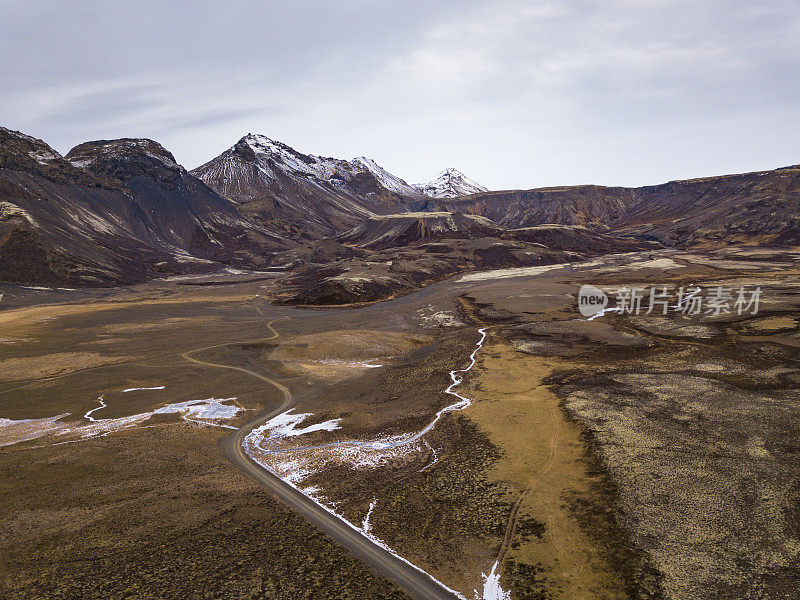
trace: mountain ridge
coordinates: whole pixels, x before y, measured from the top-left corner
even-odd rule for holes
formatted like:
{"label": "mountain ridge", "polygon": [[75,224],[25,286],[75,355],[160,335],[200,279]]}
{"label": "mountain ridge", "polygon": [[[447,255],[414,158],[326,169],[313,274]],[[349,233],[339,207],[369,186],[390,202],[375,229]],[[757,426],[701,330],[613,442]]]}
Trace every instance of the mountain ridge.
{"label": "mountain ridge", "polygon": [[[477,192],[453,197],[428,197],[365,156],[347,160],[305,154],[263,135],[249,134],[202,166],[189,172],[157,141],[137,137],[80,143],[63,156],[40,139],[0,127],[0,280],[22,283],[59,283],[101,285],[135,282],[165,274],[195,273],[228,267],[259,269],[278,261],[280,268],[301,268],[304,260],[371,260],[372,255],[407,249],[415,262],[434,250],[440,257],[432,273],[452,272],[454,259],[443,259],[449,244],[458,246],[459,269],[489,264],[524,264],[532,244],[563,252],[593,253],[652,247],[638,242],[652,242],[666,246],[714,249],[729,244],[800,246],[800,166],[794,165],[772,170],[680,180],[637,188],[589,185]],[[449,178],[435,193],[447,192],[446,186],[468,179],[450,168],[441,173]]]}
{"label": "mountain ridge", "polygon": [[712,246],[734,241],[746,241],[767,244],[773,243],[795,245],[800,243],[800,167],[788,166],[772,170],[671,181],[666,183],[639,187],[623,187],[584,185],[483,192],[455,199],[436,199],[415,204],[414,210],[460,211],[485,216],[506,227],[517,228],[548,224],[579,225],[605,229],[624,235],[656,240],[666,244],[687,247],[695,245]]}
{"label": "mountain ridge", "polygon": [[419,196],[408,184],[384,170],[372,160],[361,157],[352,161],[304,154],[287,145],[259,134],[247,134],[218,156],[191,171],[215,191],[235,202],[254,220],[291,239],[316,239],[340,233],[354,226],[359,220],[376,214],[396,212],[410,199]]}

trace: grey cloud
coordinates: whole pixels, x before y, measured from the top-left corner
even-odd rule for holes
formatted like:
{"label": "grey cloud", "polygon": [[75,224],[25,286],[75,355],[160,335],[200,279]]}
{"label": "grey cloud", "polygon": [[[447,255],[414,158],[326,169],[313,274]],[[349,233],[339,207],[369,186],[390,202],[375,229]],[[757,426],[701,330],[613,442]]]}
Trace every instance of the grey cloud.
{"label": "grey cloud", "polygon": [[451,164],[492,188],[588,182],[636,184],[729,171],[772,167],[797,162],[795,141],[786,123],[797,119],[800,108],[800,9],[797,4],[770,0],[693,2],[678,0],[431,2],[420,1],[272,2],[36,2],[13,0],[1,4],[0,33],[2,123],[42,137],[62,151],[88,138],[140,135],[160,139],[190,168],[212,157],[247,131],[259,131],[309,152],[347,157],[368,154],[407,180],[420,180]]}

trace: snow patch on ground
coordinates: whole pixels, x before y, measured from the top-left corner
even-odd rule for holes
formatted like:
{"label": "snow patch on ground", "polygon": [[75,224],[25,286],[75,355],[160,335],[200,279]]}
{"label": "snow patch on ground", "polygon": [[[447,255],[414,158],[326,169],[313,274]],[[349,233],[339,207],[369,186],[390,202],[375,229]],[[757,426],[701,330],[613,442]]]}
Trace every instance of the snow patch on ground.
{"label": "snow patch on ground", "polygon": [[140,424],[157,414],[180,414],[182,419],[189,422],[205,425],[229,428],[234,428],[228,425],[217,423],[218,420],[227,420],[236,416],[242,409],[238,406],[223,403],[236,401],[236,397],[226,398],[211,398],[203,400],[194,400],[169,404],[151,411],[123,417],[104,419],[97,419],[91,416],[94,411],[107,406],[101,396],[98,400],[101,406],[88,412],[84,416],[92,423],[63,433],[75,433],[84,438],[96,437],[115,431],[123,430]]}
{"label": "snow patch on ground", "polygon": [[227,420],[234,418],[238,413],[242,409],[238,406],[223,403],[236,400],[235,396],[230,398],[199,400],[175,403],[166,406],[155,410],[152,414],[157,414],[180,413],[185,420],[204,421]]}
{"label": "snow patch on ground", "polygon": [[218,422],[234,418],[242,408],[228,403],[236,400],[236,397],[186,401],[169,404],[151,411],[115,418],[99,419],[93,416],[95,412],[108,407],[102,395],[97,398],[98,406],[86,412],[83,417],[88,423],[83,424],[75,422],[60,422],[71,413],[40,419],[13,420],[0,418],[0,446],[9,445],[40,438],[48,435],[73,436],[83,439],[103,436],[112,432],[124,430],[141,424],[157,414],[180,414],[185,421],[204,425],[235,429],[235,427]]}
{"label": "snow patch on ground", "polygon": [[[457,401],[441,409],[427,426],[418,432],[386,437],[368,441],[358,440],[332,441],[303,446],[289,440],[297,436],[320,431],[338,430],[341,419],[333,419],[303,428],[298,427],[311,413],[295,413],[290,409],[249,433],[243,443],[245,451],[253,460],[277,476],[352,529],[359,532],[403,562],[427,576],[462,600],[467,600],[465,596],[450,588],[430,574],[398,554],[373,533],[370,520],[378,500],[374,498],[360,528],[336,512],[332,506],[321,499],[319,488],[299,487],[306,478],[333,463],[344,463],[354,469],[365,468],[376,468],[398,458],[425,451],[423,437],[432,430],[444,414],[468,407],[473,401],[453,390],[463,382],[463,375],[475,366],[479,352],[486,338],[486,329],[479,330],[481,336],[470,356],[468,367],[449,371],[451,382],[444,392],[457,398]],[[496,563],[489,576],[484,575],[484,600],[510,600],[510,594],[503,591],[499,583]]]}
{"label": "snow patch on ground", "polygon": [[371,530],[370,518],[377,504],[377,500],[375,497],[371,502],[368,510],[363,520],[362,525],[362,530],[365,534],[369,535]]}
{"label": "snow patch on ground", "polygon": [[480,596],[476,589],[475,594],[476,599],[485,600],[511,600],[510,592],[504,591],[500,585],[499,578],[499,573],[497,572],[498,564],[499,563],[495,562],[489,575],[481,574],[484,579],[483,593]]}
{"label": "snow patch on ground", "polygon": [[42,437],[51,433],[59,433],[65,426],[65,424],[59,423],[60,419],[67,417],[70,413],[65,413],[56,416],[37,419],[27,419],[17,420],[0,418],[0,446],[4,446],[35,439]]}
{"label": "snow patch on ground", "polygon": [[349,440],[327,442],[311,445],[293,440],[299,436],[321,431],[333,431],[339,428],[340,419],[334,419],[305,427],[298,427],[301,422],[310,417],[312,413],[294,413],[290,409],[251,432],[244,441],[245,449],[250,456],[283,479],[298,485],[312,474],[332,464],[344,464],[353,469],[375,468],[421,449],[415,444],[408,444],[410,435],[390,436],[370,441]]}
{"label": "snow patch on ground", "polygon": [[298,427],[306,418],[313,415],[313,413],[299,413],[293,414],[294,409],[290,409],[285,412],[269,420],[264,425],[252,431],[251,435],[260,436],[264,441],[277,439],[285,437],[293,437],[322,430],[327,431],[333,431],[339,428],[340,419],[334,419],[302,428]]}

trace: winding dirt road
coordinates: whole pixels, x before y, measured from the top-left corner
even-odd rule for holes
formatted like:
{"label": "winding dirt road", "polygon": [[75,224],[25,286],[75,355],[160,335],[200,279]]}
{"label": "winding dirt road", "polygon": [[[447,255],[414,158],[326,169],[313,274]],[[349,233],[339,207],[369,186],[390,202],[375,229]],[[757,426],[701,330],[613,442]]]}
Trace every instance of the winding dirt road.
{"label": "winding dirt road", "polygon": [[[327,511],[310,498],[263,467],[247,455],[243,446],[245,439],[255,428],[292,407],[294,403],[291,391],[285,386],[261,374],[246,368],[201,360],[191,355],[199,352],[228,344],[218,344],[193,350],[182,354],[185,359],[204,366],[236,370],[265,381],[281,392],[284,400],[279,406],[264,412],[253,420],[220,441],[218,445],[225,456],[237,467],[294,509],[300,515],[347,549],[354,556],[393,581],[413,597],[419,600],[459,600],[456,594],[430,576],[376,543],[355,526],[341,518]],[[265,341],[277,338],[279,334],[272,325],[279,319],[273,319],[266,324],[272,335],[257,341]]]}

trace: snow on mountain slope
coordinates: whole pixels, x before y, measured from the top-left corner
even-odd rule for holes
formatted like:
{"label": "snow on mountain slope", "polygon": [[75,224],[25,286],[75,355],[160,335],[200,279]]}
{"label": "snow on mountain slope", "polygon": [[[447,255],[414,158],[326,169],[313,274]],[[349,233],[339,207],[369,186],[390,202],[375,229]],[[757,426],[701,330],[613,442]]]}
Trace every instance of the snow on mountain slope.
{"label": "snow on mountain slope", "polygon": [[353,161],[303,154],[285,144],[257,134],[248,134],[239,140],[234,146],[192,172],[214,190],[235,202],[254,219],[292,238],[319,238],[347,230],[363,219],[374,215],[401,210],[408,197],[419,198],[419,192],[369,159],[359,158]]}
{"label": "snow on mountain slope", "polygon": [[258,134],[249,134],[242,139],[255,154],[264,160],[272,160],[281,171],[292,174],[312,177],[321,180],[344,179],[354,176],[352,166],[346,161],[338,159],[311,155],[305,155],[283,143]]}
{"label": "snow on mountain slope", "polygon": [[414,187],[407,183],[402,179],[390,173],[377,164],[373,159],[365,157],[358,157],[349,162],[353,165],[361,170],[365,169],[374,175],[380,184],[387,189],[401,195],[405,196],[414,197],[419,195],[419,191]]}
{"label": "snow on mountain slope", "polygon": [[450,198],[488,191],[488,189],[474,181],[468,178],[462,173],[456,169],[452,168],[447,168],[431,181],[427,183],[417,184],[414,187],[422,193],[433,198]]}
{"label": "snow on mountain slope", "polygon": [[[208,166],[223,157],[230,168],[231,159],[237,146],[247,146],[259,164],[262,175],[269,179],[276,179],[279,173],[286,175],[301,176],[315,180],[319,183],[327,182],[337,185],[352,181],[361,173],[367,172],[372,174],[385,189],[403,195],[418,196],[419,192],[405,181],[383,169],[371,158],[359,157],[350,161],[334,158],[303,154],[283,143],[259,134],[247,134],[235,146],[216,159],[196,169],[202,178],[209,171]],[[230,169],[221,176],[231,178],[235,175]]]}

